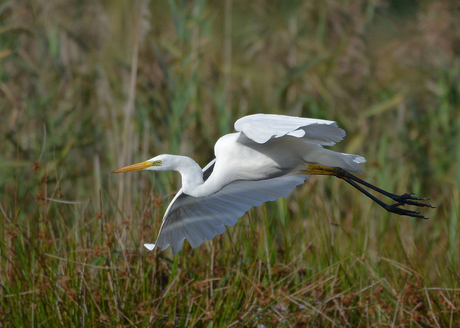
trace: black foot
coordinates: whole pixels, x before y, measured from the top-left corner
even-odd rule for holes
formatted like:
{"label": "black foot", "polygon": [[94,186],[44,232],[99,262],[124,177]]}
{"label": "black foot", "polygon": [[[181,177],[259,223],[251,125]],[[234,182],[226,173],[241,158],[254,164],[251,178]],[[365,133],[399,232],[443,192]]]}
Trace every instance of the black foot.
{"label": "black foot", "polygon": [[395,205],[404,205],[404,204],[417,206],[435,208],[429,204],[420,202],[418,201],[426,201],[430,199],[428,198],[415,197],[415,194],[411,193],[405,193],[407,194],[399,195],[395,195],[391,197],[390,198],[399,203],[397,204],[392,204]]}
{"label": "black foot", "polygon": [[[403,215],[418,218],[427,219],[429,218],[422,216],[424,215],[420,215],[420,212],[408,210],[400,207],[400,206],[404,206],[406,204],[416,205],[411,202],[412,203],[402,203],[398,202],[398,203],[382,206],[389,212],[394,213],[399,215]],[[432,206],[422,203],[419,203],[424,205],[417,205],[420,206],[425,206],[432,207]]]}

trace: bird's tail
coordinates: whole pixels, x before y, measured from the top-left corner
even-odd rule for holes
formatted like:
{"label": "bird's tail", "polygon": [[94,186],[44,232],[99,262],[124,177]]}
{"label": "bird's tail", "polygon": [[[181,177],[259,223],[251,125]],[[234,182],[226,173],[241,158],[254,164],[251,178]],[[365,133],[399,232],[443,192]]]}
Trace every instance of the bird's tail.
{"label": "bird's tail", "polygon": [[364,172],[360,164],[366,162],[366,159],[362,156],[337,152],[319,147],[314,151],[309,153],[304,157],[304,161],[308,164],[315,164],[328,167],[338,167],[343,169],[351,173],[357,173]]}

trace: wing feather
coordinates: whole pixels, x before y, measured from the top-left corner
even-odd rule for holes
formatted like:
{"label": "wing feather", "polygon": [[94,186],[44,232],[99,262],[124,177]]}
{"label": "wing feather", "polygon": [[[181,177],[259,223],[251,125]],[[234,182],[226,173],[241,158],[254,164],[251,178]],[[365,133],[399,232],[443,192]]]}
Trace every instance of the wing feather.
{"label": "wing feather", "polygon": [[342,140],[346,133],[344,130],[340,129],[334,121],[280,115],[262,114],[255,114],[241,118],[235,122],[235,130],[242,132],[249,138],[257,143],[262,144],[273,138],[279,138],[287,135],[298,138],[302,138],[307,142],[315,143],[327,146],[331,146]]}
{"label": "wing feather", "polygon": [[205,197],[195,197],[187,195],[180,191],[168,208],[163,221],[155,246],[163,250],[171,245],[173,254],[179,252],[182,247],[184,239],[187,239],[192,247],[196,248],[205,241],[210,240],[217,235],[225,232],[225,226],[230,226],[236,224],[241,216],[253,206],[258,206],[267,201],[271,201],[288,195],[295,186],[303,183],[307,175],[291,175],[264,180],[254,181],[234,181],[215,194]]}

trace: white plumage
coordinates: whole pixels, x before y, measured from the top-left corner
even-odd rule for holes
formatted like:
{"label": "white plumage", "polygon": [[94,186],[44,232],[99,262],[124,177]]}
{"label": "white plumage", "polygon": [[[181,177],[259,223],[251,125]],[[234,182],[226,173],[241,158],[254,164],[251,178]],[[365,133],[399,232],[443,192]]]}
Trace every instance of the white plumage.
{"label": "white plumage", "polygon": [[[334,152],[321,146],[331,146],[343,139],[345,132],[333,121],[277,115],[257,114],[241,118],[235,124],[236,133],[225,135],[217,141],[214,151],[216,158],[202,170],[197,163],[188,157],[172,155],[160,155],[144,162],[119,169],[115,173],[130,171],[147,170],[157,171],[176,170],[182,175],[182,188],[173,199],[165,213],[159,235],[155,244],[144,244],[149,249],[158,248],[162,251],[171,246],[173,254],[179,253],[185,238],[195,248],[225,231],[225,226],[235,225],[239,218],[252,207],[287,196],[297,185],[302,184],[309,174],[318,174],[335,175],[356,187],[384,207],[388,206],[354,184],[363,182],[349,173],[361,172],[360,163],[366,162],[362,156]],[[405,213],[385,208],[399,214],[421,217],[416,212],[402,210],[399,205],[395,207]],[[423,204],[409,200],[404,203],[415,205]],[[364,182],[366,186],[381,192],[381,190]],[[396,197],[402,197],[387,193],[386,196],[392,195]]]}

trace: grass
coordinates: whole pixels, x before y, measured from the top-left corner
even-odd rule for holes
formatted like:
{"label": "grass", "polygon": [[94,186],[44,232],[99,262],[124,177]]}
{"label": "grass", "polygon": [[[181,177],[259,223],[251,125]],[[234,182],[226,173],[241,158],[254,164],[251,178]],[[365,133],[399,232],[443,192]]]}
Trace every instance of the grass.
{"label": "grass", "polygon": [[[256,327],[353,326],[455,327],[460,323],[459,242],[460,103],[459,18],[455,2],[404,1],[400,2],[358,1],[345,5],[340,0],[316,3],[289,1],[224,2],[140,1],[130,2],[48,2],[7,1],[0,5],[0,153],[0,326],[139,326]],[[193,156],[202,166],[213,158],[212,146],[220,136],[231,131],[236,118],[256,112],[279,113],[336,120],[349,134],[334,150],[361,154],[368,159],[362,178],[394,193],[410,191],[429,197],[436,208],[423,210],[428,221],[390,215],[337,178],[311,177],[288,197],[253,209],[220,236],[194,250],[185,242],[181,252],[173,257],[170,252],[147,252],[141,244],[155,241],[165,209],[180,185],[175,173],[110,175],[111,170],[166,152]]]}

